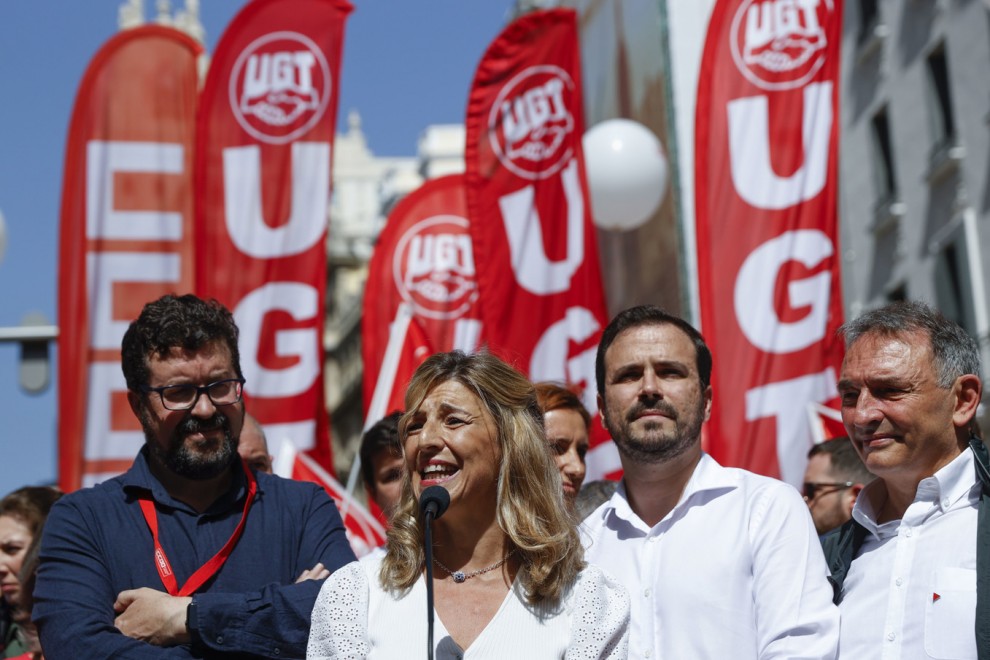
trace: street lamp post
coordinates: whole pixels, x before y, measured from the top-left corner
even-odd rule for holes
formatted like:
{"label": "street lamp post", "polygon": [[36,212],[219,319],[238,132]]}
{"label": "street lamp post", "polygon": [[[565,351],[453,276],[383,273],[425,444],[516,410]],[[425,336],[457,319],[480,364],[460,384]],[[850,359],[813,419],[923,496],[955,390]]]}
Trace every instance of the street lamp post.
{"label": "street lamp post", "polygon": [[22,388],[30,394],[38,394],[46,389],[50,381],[50,365],[49,344],[58,338],[58,326],[49,324],[42,314],[36,312],[26,315],[20,327],[0,327],[0,342],[16,342],[20,344],[19,381]]}
{"label": "street lamp post", "polygon": [[[57,339],[59,328],[50,324],[44,316],[34,311],[25,316],[20,327],[0,327],[0,343],[9,342],[16,342],[20,344],[19,382],[22,388],[30,394],[38,394],[46,389],[50,381],[49,343]],[[2,262],[6,246],[6,227],[3,215],[0,211],[0,262]]]}

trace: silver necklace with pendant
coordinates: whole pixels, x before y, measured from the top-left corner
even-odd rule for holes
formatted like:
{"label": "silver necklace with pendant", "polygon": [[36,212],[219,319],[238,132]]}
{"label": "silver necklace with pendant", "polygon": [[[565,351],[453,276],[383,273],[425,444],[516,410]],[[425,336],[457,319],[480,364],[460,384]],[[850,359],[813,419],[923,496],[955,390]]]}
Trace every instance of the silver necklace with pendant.
{"label": "silver necklace with pendant", "polygon": [[434,563],[441,569],[450,575],[455,583],[462,583],[471,578],[491,571],[502,566],[513,553],[509,553],[499,561],[492,564],[490,566],[467,573],[459,570],[455,571],[448,568],[435,557],[433,559]]}

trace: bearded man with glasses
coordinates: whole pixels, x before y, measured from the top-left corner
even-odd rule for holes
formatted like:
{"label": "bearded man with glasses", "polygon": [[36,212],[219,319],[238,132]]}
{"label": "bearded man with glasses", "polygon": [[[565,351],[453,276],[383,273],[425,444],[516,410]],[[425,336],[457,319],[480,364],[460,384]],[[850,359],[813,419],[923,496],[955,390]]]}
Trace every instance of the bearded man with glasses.
{"label": "bearded man with glasses", "polygon": [[851,518],[853,507],[859,492],[875,478],[866,468],[849,438],[844,436],[813,445],[808,454],[808,462],[805,473],[802,494],[812,516],[817,532],[821,535],[840,526]]}
{"label": "bearded man with glasses", "polygon": [[237,447],[245,416],[236,326],[230,311],[215,301],[204,301],[192,295],[167,295],[147,305],[123,336],[122,363],[129,403],[144,432],[145,442],[130,469],[122,476],[63,497],[64,504],[52,510],[42,538],[34,611],[46,659],[117,657],[140,658],[243,657],[302,657],[305,653],[311,611],[323,580],[331,571],[354,560],[339,513],[329,496],[317,486],[252,471],[239,459]]}

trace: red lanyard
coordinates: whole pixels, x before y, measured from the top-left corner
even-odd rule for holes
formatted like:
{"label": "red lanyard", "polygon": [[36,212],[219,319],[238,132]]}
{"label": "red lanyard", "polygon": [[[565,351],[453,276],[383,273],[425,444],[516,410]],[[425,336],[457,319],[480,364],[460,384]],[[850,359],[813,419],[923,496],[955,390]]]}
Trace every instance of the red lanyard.
{"label": "red lanyard", "polygon": [[155,547],[154,560],[161,579],[169,594],[173,596],[189,596],[193,594],[221,568],[236,545],[243,531],[247,516],[257,490],[256,480],[250,469],[246,465],[244,470],[248,483],[248,491],[241,519],[230,538],[222,548],[193,574],[180,589],[165,552],[159,540],[157,514],[154,502],[150,496],[150,492],[144,492],[140,497],[140,507],[153,537]]}

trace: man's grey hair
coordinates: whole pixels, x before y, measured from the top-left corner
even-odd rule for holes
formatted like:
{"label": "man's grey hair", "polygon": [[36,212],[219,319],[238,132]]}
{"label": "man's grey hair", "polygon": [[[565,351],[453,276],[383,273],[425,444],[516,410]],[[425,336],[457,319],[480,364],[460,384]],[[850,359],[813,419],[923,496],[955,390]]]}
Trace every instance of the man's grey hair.
{"label": "man's grey hair", "polygon": [[840,327],[839,332],[844,338],[847,349],[865,335],[898,336],[914,332],[923,332],[929,337],[938,384],[942,388],[950,387],[958,376],[973,374],[981,378],[981,361],[978,343],[959,325],[943,316],[939,311],[924,303],[915,301],[898,301],[865,313]]}

